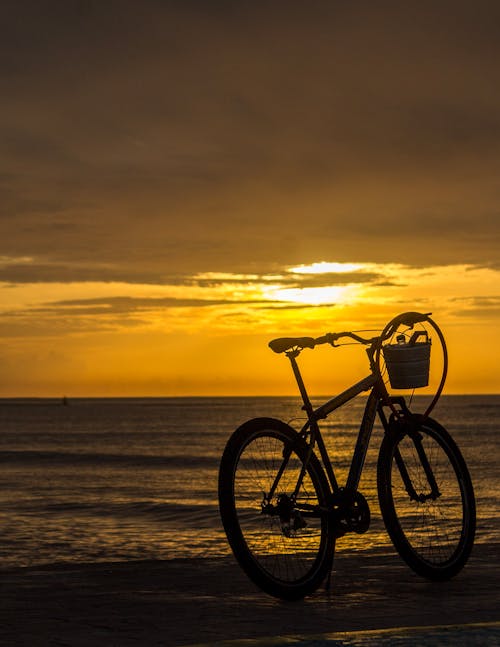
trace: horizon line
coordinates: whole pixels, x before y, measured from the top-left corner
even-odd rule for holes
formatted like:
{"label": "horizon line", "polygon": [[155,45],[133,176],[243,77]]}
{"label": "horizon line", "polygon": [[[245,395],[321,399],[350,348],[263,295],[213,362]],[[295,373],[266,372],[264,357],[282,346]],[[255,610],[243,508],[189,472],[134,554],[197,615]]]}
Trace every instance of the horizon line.
{"label": "horizon line", "polygon": [[[26,395],[0,396],[0,401],[15,400],[51,400],[62,401],[92,399],[96,400],[101,399],[183,399],[191,399],[196,398],[200,399],[231,398],[296,398],[300,400],[300,394],[295,394],[290,394],[215,394],[203,395],[195,394],[173,395],[63,395],[58,396],[54,395],[48,396]],[[500,392],[462,392],[458,393],[444,393],[439,397],[485,397],[500,396]],[[332,398],[332,394],[323,394],[310,394],[310,398]],[[410,397],[433,397],[433,394],[415,393],[413,395],[407,394]]]}

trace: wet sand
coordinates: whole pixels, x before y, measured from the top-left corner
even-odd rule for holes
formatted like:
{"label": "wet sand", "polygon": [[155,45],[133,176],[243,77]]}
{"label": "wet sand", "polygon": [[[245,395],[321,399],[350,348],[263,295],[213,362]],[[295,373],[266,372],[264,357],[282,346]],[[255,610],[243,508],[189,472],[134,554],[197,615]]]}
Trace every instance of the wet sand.
{"label": "wet sand", "polygon": [[[232,558],[93,564],[73,564],[1,570],[0,645],[33,647],[54,645],[108,647],[163,645],[171,647],[196,644],[213,645],[226,641],[241,645],[291,645],[380,644],[383,636],[412,636],[412,644],[432,644],[424,638],[440,632],[439,644],[499,644],[500,620],[500,545],[478,545],[464,571],[451,582],[430,583],[413,574],[396,555],[375,551],[352,554],[337,552],[331,593],[322,590],[302,601],[290,603],[276,600],[259,591],[243,574]],[[349,636],[360,640],[349,642]],[[367,643],[359,642],[365,635]]]}

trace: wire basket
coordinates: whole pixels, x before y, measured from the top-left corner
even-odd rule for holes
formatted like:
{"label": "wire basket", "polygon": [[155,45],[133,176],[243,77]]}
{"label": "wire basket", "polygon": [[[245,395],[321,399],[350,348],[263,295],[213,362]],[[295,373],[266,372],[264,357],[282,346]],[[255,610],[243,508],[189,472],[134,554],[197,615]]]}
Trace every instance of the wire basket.
{"label": "wire basket", "polygon": [[426,341],[417,343],[400,343],[385,345],[382,349],[391,387],[394,389],[413,389],[428,386],[429,381],[430,353],[431,343],[428,338]]}

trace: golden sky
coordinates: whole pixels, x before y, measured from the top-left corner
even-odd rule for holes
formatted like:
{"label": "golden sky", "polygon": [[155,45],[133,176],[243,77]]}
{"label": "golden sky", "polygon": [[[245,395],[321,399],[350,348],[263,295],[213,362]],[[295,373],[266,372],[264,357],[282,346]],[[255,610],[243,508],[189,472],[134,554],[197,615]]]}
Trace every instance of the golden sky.
{"label": "golden sky", "polygon": [[[271,337],[365,328],[381,329],[392,316],[407,309],[431,312],[447,337],[451,359],[447,393],[500,393],[500,258],[499,254],[500,204],[500,4],[482,1],[417,3],[275,2],[28,2],[3,2],[0,23],[0,396],[282,394],[295,392],[286,362],[266,348]],[[336,391],[367,372],[363,350],[349,347],[303,354],[308,382],[317,393]]]}

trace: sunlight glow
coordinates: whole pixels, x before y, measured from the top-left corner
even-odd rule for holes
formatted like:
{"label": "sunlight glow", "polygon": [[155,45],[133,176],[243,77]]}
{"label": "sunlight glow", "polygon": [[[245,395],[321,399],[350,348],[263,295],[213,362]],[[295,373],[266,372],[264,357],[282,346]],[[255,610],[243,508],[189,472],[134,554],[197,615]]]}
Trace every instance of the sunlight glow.
{"label": "sunlight glow", "polygon": [[355,296],[356,288],[352,286],[330,286],[326,287],[294,288],[286,288],[274,289],[267,291],[266,297],[275,301],[280,301],[301,303],[311,305],[326,305],[341,304],[349,302]]}
{"label": "sunlight glow", "polygon": [[323,261],[321,262],[317,262],[307,265],[302,265],[289,269],[290,272],[298,274],[316,274],[337,273],[351,272],[366,268],[366,264],[356,263],[347,263],[327,262]]}
{"label": "sunlight glow", "polygon": [[0,266],[19,265],[26,264],[30,264],[34,262],[34,258],[29,256],[13,257],[4,255],[0,255]]}
{"label": "sunlight glow", "polygon": [[[281,363],[271,364],[267,340],[278,335],[318,335],[333,331],[369,328],[379,331],[396,313],[411,310],[430,312],[445,332],[454,367],[447,385],[448,392],[498,392],[498,356],[483,339],[496,339],[500,309],[500,272],[497,268],[459,264],[444,266],[417,266],[377,263],[321,263],[271,269],[271,273],[208,272],[167,276],[161,284],[117,281],[0,282],[0,325],[4,342],[0,354],[4,370],[0,385],[0,395],[54,395],[71,389],[72,393],[109,395],[132,394],[254,394],[288,392],[288,382],[281,381]],[[351,355],[344,361],[340,356],[339,389],[364,366],[365,356],[360,356],[361,367]],[[333,388],[331,375],[323,366],[318,352],[314,389]],[[30,264],[28,256],[15,259],[0,257],[0,263]],[[200,355],[207,359],[200,365]],[[262,366],[267,376],[263,381]]]}

